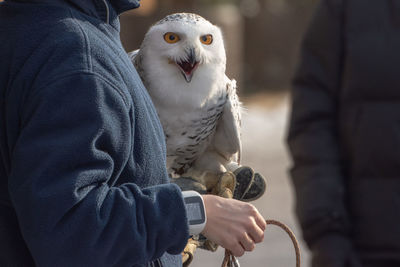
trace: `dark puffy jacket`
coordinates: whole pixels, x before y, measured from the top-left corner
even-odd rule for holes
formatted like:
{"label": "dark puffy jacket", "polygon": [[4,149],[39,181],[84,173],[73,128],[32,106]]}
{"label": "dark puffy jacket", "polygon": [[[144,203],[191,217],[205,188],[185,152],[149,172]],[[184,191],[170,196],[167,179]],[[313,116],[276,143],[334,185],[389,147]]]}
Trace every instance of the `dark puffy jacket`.
{"label": "dark puffy jacket", "polygon": [[382,0],[376,1],[354,0],[323,0],[319,6],[303,43],[301,63],[294,80],[293,93],[293,107],[288,138],[289,147],[293,157],[294,165],[291,172],[297,195],[297,214],[303,230],[304,237],[309,245],[322,236],[328,233],[339,233],[350,237],[361,258],[382,258],[400,260],[400,76],[399,72],[400,56],[400,1]]}
{"label": "dark puffy jacket", "polygon": [[180,253],[185,246],[189,235],[184,202],[179,187],[169,183],[166,167],[166,150],[163,131],[152,102],[120,42],[118,16],[122,11],[139,6],[136,0],[8,0],[0,4],[0,234],[0,266],[34,266],[33,260],[37,266],[146,266],[149,261],[160,259],[164,266],[182,266]]}

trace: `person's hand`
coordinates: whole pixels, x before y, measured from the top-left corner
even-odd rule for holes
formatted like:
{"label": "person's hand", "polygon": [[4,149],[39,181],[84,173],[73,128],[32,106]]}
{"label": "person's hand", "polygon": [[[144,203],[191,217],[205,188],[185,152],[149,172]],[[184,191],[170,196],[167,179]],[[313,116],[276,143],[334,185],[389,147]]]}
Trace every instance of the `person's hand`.
{"label": "person's hand", "polygon": [[210,240],[230,251],[235,256],[239,257],[243,255],[245,251],[252,251],[254,248],[256,243],[262,242],[264,238],[264,232],[266,228],[266,224],[265,220],[260,214],[256,208],[251,204],[232,199],[228,199],[212,195],[203,195],[203,197],[207,218],[207,222],[202,234]]}
{"label": "person's hand", "polygon": [[344,236],[339,234],[330,234],[319,238],[311,247],[312,255],[312,267],[362,267],[360,262],[353,250],[350,240]]}

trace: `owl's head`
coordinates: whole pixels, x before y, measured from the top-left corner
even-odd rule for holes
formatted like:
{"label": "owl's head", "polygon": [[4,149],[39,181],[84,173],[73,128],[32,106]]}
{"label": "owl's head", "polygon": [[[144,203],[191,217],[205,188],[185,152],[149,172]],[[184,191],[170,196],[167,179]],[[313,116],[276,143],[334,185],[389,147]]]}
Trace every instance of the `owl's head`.
{"label": "owl's head", "polygon": [[195,14],[185,13],[178,13],[169,15],[152,26],[147,33],[141,46],[140,51],[146,59],[148,65],[152,65],[153,68],[162,67],[164,71],[169,68],[171,74],[177,74],[189,84],[197,72],[207,72],[216,71],[225,73],[226,57],[222,34],[219,28],[200,16]]}

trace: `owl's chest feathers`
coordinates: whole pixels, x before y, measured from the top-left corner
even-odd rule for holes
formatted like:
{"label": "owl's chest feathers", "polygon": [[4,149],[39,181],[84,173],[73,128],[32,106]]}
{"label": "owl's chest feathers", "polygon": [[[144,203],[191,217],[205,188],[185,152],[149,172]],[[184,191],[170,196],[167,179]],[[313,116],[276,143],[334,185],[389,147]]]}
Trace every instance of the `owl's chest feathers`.
{"label": "owl's chest feathers", "polygon": [[166,70],[158,75],[158,79],[144,79],[148,81],[147,87],[155,105],[166,137],[167,153],[167,162],[168,168],[176,173],[181,173],[191,166],[196,159],[210,145],[227,99],[226,82],[223,78],[224,74],[217,71],[211,72],[209,68],[199,67],[196,71],[191,82],[187,83],[183,78],[181,73],[174,73],[173,69]]}
{"label": "owl's chest feathers", "polygon": [[[182,165],[191,163],[207,148],[211,141],[217,127],[218,121],[222,114],[223,109],[226,102],[226,94],[221,94],[221,95],[205,103],[202,107],[189,110],[169,116],[170,114],[161,112],[159,115],[165,132],[167,147],[167,157],[175,157],[175,164],[177,163]],[[163,114],[169,114],[167,116]]]}

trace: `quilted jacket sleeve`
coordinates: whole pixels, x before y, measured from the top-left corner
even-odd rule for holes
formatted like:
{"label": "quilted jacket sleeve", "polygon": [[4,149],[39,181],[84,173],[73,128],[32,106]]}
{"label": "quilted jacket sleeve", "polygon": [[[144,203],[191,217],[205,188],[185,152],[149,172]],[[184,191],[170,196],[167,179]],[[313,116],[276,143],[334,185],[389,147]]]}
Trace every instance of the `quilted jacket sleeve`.
{"label": "quilted jacket sleeve", "polygon": [[293,166],[291,173],[297,197],[296,211],[303,231],[304,238],[309,245],[316,239],[328,232],[336,232],[346,234],[349,226],[346,212],[344,194],[344,184],[346,177],[343,176],[336,123],[338,108],[337,102],[341,83],[341,75],[343,52],[342,44],[343,40],[343,1],[337,0],[323,0],[318,7],[304,40],[302,48],[300,65],[293,81],[292,96],[292,110],[287,141],[293,160]]}

